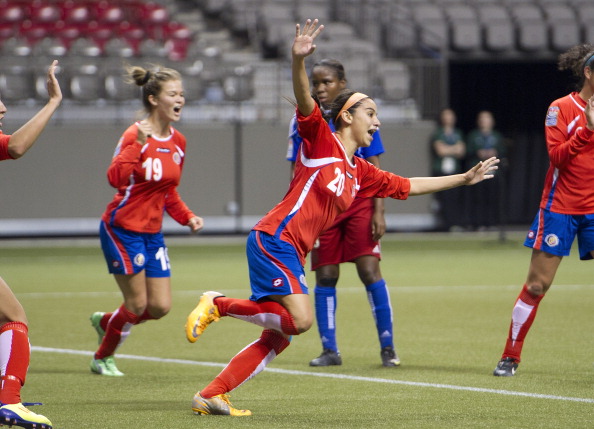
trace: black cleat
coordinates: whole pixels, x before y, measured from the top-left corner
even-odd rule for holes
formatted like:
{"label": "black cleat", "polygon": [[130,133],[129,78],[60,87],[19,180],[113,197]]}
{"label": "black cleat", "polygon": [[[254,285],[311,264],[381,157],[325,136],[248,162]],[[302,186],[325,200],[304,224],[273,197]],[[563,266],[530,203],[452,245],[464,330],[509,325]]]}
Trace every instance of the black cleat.
{"label": "black cleat", "polygon": [[314,367],[321,366],[342,365],[342,360],[339,352],[334,351],[330,349],[324,349],[320,356],[310,361],[309,365]]}
{"label": "black cleat", "polygon": [[493,373],[494,376],[504,376],[506,377],[515,375],[519,362],[514,359],[510,357],[506,357],[501,359],[497,365]]}
{"label": "black cleat", "polygon": [[400,360],[394,348],[389,346],[382,348],[381,353],[381,357],[383,366],[388,367],[396,367],[400,366]]}

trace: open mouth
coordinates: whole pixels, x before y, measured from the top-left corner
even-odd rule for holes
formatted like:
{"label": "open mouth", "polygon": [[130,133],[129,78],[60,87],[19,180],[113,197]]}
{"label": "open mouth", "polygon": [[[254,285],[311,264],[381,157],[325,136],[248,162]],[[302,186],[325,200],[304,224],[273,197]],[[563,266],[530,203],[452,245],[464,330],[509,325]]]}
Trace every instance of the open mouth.
{"label": "open mouth", "polygon": [[370,129],[372,130],[368,130],[368,134],[371,136],[373,136],[373,134],[378,130],[374,129]]}
{"label": "open mouth", "polygon": [[181,106],[175,106],[173,109],[176,114],[180,113],[182,108]]}

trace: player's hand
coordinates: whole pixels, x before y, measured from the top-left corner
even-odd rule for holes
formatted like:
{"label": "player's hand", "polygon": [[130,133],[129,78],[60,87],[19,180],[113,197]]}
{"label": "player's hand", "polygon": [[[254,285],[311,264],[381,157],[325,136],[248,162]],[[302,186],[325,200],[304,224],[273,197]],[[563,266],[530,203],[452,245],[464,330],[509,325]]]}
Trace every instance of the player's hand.
{"label": "player's hand", "polygon": [[478,163],[471,169],[464,174],[466,185],[473,185],[482,181],[486,179],[491,179],[494,177],[494,173],[498,168],[497,164],[501,161],[497,157],[492,157]]}
{"label": "player's hand", "polygon": [[385,217],[382,212],[374,212],[372,219],[371,225],[372,231],[372,237],[373,241],[378,241],[382,238],[386,231],[386,226]]}
{"label": "player's hand", "polygon": [[587,123],[587,128],[592,131],[594,131],[594,95],[592,95],[587,101],[586,107],[584,111]]}
{"label": "player's hand", "polygon": [[193,233],[197,232],[203,229],[204,223],[203,218],[196,216],[189,220],[187,225]]}
{"label": "player's hand", "polygon": [[152,129],[150,125],[147,120],[143,120],[141,121],[136,123],[136,125],[138,129],[137,141],[142,145],[146,144],[148,137],[149,139],[152,135]]}
{"label": "player's hand", "polygon": [[59,83],[55,75],[56,69],[58,65],[58,60],[54,60],[48,69],[46,86],[47,88],[49,99],[58,103],[61,102],[63,97]]}
{"label": "player's hand", "polygon": [[314,18],[313,23],[309,18],[305,23],[302,30],[300,24],[296,24],[296,33],[292,48],[292,55],[295,57],[306,57],[310,55],[315,51],[316,45],[313,43],[315,39],[321,32],[324,28],[323,24],[318,27],[317,28],[318,20]]}

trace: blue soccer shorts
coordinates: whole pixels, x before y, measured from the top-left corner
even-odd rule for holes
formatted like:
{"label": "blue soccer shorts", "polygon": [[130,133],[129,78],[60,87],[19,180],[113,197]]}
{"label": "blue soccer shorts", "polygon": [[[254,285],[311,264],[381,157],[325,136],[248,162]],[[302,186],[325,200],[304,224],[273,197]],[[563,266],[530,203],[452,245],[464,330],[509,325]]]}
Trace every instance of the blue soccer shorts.
{"label": "blue soccer shorts", "polygon": [[139,233],[116,227],[111,226],[102,221],[100,225],[100,237],[101,245],[110,274],[122,274],[129,275],[138,273],[144,270],[147,277],[170,277],[170,264],[162,233]]}
{"label": "blue soccer shorts", "polygon": [[290,244],[260,231],[251,231],[248,237],[246,249],[249,269],[249,274],[252,293],[250,300],[257,301],[268,296],[273,295],[308,294],[308,288],[306,282],[304,269],[294,247]]}
{"label": "blue soccer shorts", "polygon": [[580,215],[571,215],[555,213],[545,209],[540,209],[537,214],[532,224],[524,243],[525,246],[559,256],[568,256],[574,240],[577,235],[579,252],[581,260],[588,260],[592,259],[590,252],[594,250],[594,214]]}

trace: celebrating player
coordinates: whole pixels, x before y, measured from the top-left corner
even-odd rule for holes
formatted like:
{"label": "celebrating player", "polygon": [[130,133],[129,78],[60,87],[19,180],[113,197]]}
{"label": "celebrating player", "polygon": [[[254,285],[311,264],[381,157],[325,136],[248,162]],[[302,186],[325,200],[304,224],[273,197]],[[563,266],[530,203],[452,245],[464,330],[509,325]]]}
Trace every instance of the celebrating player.
{"label": "celebrating player", "polygon": [[129,335],[131,327],[147,320],[158,319],[166,315],[171,305],[170,264],[161,229],[164,209],[174,220],[196,232],[203,228],[203,220],[192,212],[181,199],[176,188],[180,181],[186,150],[186,138],[171,126],[171,122],[178,122],[185,102],[181,76],[177,71],[167,68],[149,70],[139,67],[130,67],[127,71],[132,81],[142,88],[142,99],[147,118],[132,125],[125,131],[116,148],[115,154],[107,172],[109,183],[118,190],[102,217],[100,228],[100,239],[109,272],[113,274],[124,298],[124,303],[112,313],[95,312],[91,317],[91,323],[98,333],[100,345],[91,362],[91,372],[108,376],[120,376],[125,375],[116,367],[113,356],[116,349]]}
{"label": "celebrating player", "polygon": [[[10,426],[14,425],[28,428],[51,429],[53,425],[45,416],[31,412],[21,403],[20,388],[24,385],[30,360],[30,347],[28,335],[28,322],[24,309],[4,280],[0,277],[0,369],[1,377],[0,400],[0,426],[6,425]],[[18,159],[26,153],[36,141],[54,113],[58,108],[62,99],[62,93],[55,74],[58,61],[53,61],[48,70],[47,77],[47,88],[49,99],[47,103],[38,113],[19,129],[11,135],[5,135],[0,131],[0,160]],[[2,120],[7,112],[5,105],[0,100],[0,129],[2,125]]]}
{"label": "celebrating player", "polygon": [[533,249],[527,279],[513,309],[512,318],[506,345],[501,358],[494,372],[494,376],[513,376],[518,368],[524,340],[533,322],[540,302],[550,287],[563,257],[569,255],[573,241],[577,235],[581,260],[589,260],[594,258],[594,189],[592,185],[594,178],[594,164],[592,158],[594,143],[594,45],[586,44],[573,47],[559,56],[558,66],[560,70],[570,70],[578,80],[576,91],[554,101],[548,109],[545,121],[545,134],[550,163],[546,177],[539,210],[529,231],[524,245]]}
{"label": "celebrating player", "polygon": [[357,195],[363,197],[387,197],[405,199],[410,195],[424,194],[463,185],[471,185],[491,177],[498,161],[494,158],[478,164],[466,173],[453,176],[408,179],[381,170],[353,154],[358,148],[369,146],[380,124],[375,102],[366,95],[346,90],[337,97],[331,108],[336,130],[334,134],[324,119],[318,106],[310,94],[308,77],[305,68],[305,58],[315,50],[314,40],[324,28],[316,21],[307,20],[302,30],[298,23],[292,49],[292,75],[294,92],[297,102],[297,117],[299,133],[303,139],[300,155],[296,162],[294,177],[283,200],[264,216],[253,229],[248,237],[247,252],[252,294],[249,300],[229,298],[212,291],[203,294],[197,306],[186,319],[186,336],[190,342],[195,342],[210,323],[228,315],[264,327],[261,337],[237,354],[210,384],[195,394],[192,409],[197,414],[251,415],[251,411],[235,409],[230,403],[227,393],[256,375],[289,345],[291,337],[307,331],[313,323],[313,310],[310,303],[303,265],[307,254],[312,248],[317,237],[335,221],[336,217],[350,206]]}
{"label": "celebrating player", "polygon": [[[380,198],[366,198],[356,197],[351,206],[343,213],[339,215],[333,225],[320,236],[312,251],[312,268],[316,274],[315,299],[315,314],[323,350],[320,356],[310,361],[311,366],[341,365],[342,361],[336,338],[336,322],[335,318],[337,303],[336,287],[340,273],[339,264],[345,262],[355,262],[359,277],[365,286],[375,322],[381,349],[380,354],[383,366],[394,367],[400,364],[393,342],[392,310],[388,288],[381,274],[379,263],[381,256],[379,240],[385,232],[384,201]],[[344,67],[339,61],[332,59],[323,59],[313,65],[311,72],[312,92],[325,110],[346,87],[347,83]],[[374,133],[370,146],[358,148],[355,154],[380,168],[379,157],[384,151],[379,129]],[[287,158],[291,163],[292,173],[302,140],[298,133],[296,115],[290,125]],[[334,131],[333,119],[328,117],[330,128]]]}

